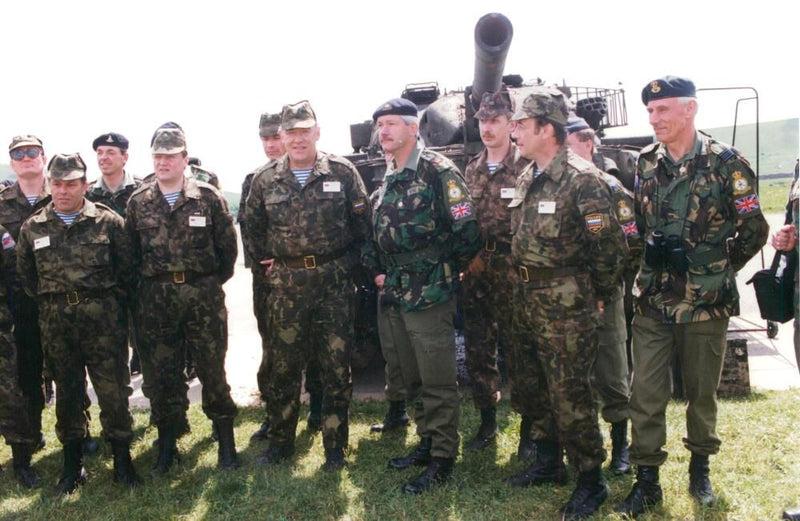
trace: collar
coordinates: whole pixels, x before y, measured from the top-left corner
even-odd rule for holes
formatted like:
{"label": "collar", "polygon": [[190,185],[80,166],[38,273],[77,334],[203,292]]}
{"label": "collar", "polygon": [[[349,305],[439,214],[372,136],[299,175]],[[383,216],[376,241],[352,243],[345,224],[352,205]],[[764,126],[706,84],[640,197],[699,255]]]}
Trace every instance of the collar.
{"label": "collar", "polygon": [[568,161],[570,157],[575,155],[564,143],[561,147],[548,166],[541,174],[550,178],[553,182],[558,183],[566,170]]}
{"label": "collar", "polygon": [[105,183],[102,174],[98,180],[98,187],[103,191],[113,194],[118,192],[129,186],[136,185],[133,176],[123,169],[123,180],[119,188],[115,191],[110,190]]}

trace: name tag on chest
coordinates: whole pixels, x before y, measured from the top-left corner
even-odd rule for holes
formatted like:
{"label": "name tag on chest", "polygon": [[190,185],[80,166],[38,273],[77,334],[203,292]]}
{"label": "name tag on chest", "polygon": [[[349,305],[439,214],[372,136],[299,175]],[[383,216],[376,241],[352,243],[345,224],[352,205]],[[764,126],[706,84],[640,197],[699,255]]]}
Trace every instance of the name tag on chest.
{"label": "name tag on chest", "polygon": [[50,246],[50,237],[48,236],[44,236],[46,237],[41,237],[34,240],[34,250],[45,248]]}
{"label": "name tag on chest", "polygon": [[338,181],[328,181],[323,183],[323,192],[341,192],[341,183]]}
{"label": "name tag on chest", "polygon": [[189,216],[189,226],[192,227],[206,227],[206,217],[204,216],[196,216],[192,215],[194,216]]}
{"label": "name tag on chest", "polygon": [[500,193],[500,198],[503,199],[512,199],[515,194],[515,190],[514,186],[509,188],[501,188]]}
{"label": "name tag on chest", "polygon": [[538,214],[554,214],[556,209],[556,201],[540,201],[538,204]]}

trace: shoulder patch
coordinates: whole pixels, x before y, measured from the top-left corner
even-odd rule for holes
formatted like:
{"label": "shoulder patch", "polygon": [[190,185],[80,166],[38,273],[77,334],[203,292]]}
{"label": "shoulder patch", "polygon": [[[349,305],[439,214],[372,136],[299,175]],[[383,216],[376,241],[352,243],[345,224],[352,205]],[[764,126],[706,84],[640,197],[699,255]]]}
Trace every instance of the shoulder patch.
{"label": "shoulder patch", "polygon": [[450,212],[454,220],[459,220],[468,217],[472,215],[472,210],[470,202],[462,202],[454,205],[450,206]]}
{"label": "shoulder patch", "polygon": [[734,200],[735,205],[737,213],[741,215],[745,215],[750,213],[760,208],[760,205],[757,194],[751,194]]}
{"label": "shoulder patch", "polygon": [[606,219],[602,214],[598,213],[593,213],[585,216],[585,220],[586,226],[588,231],[594,234],[597,234],[603,230],[606,226]]}
{"label": "shoulder patch", "polygon": [[10,233],[6,231],[3,234],[1,239],[2,245],[3,250],[6,250],[14,248],[16,244],[13,238]]}

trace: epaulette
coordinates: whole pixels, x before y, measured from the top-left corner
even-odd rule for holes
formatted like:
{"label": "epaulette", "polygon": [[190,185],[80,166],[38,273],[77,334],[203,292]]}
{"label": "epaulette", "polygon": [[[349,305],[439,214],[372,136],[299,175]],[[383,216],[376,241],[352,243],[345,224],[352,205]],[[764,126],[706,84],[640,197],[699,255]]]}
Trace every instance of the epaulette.
{"label": "epaulette", "polygon": [[711,152],[718,156],[723,162],[728,162],[734,159],[743,160],[744,159],[735,148],[731,147],[719,142],[710,139],[709,148]]}
{"label": "epaulette", "polygon": [[442,154],[424,147],[420,155],[420,156],[427,160],[431,165],[435,167],[438,172],[442,172],[451,169],[455,169],[461,176],[461,172],[455,164],[448,158]]}
{"label": "epaulette", "polygon": [[149,189],[152,185],[152,183],[151,183],[146,180],[143,183],[133,191],[130,197],[132,198],[136,195]]}
{"label": "epaulette", "polygon": [[658,147],[661,143],[655,142],[650,144],[649,144],[642,148],[640,152],[640,155],[642,155],[654,152]]}

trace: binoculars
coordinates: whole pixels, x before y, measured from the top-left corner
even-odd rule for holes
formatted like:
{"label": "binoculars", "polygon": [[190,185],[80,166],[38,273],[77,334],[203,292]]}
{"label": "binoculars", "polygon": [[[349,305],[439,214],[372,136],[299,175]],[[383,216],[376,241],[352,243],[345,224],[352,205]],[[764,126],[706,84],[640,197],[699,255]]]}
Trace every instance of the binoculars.
{"label": "binoculars", "polygon": [[661,230],[655,230],[645,243],[644,256],[645,263],[650,267],[657,270],[662,269],[668,269],[673,272],[683,274],[689,269],[689,262],[681,240],[678,235],[673,235],[665,236]]}

